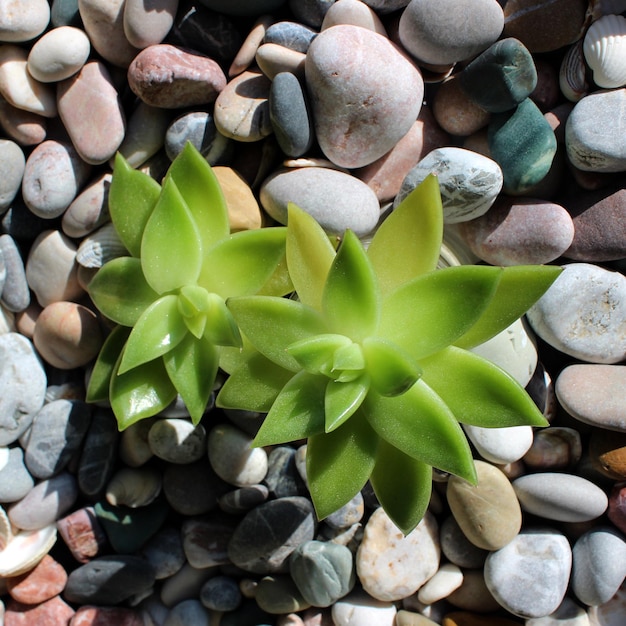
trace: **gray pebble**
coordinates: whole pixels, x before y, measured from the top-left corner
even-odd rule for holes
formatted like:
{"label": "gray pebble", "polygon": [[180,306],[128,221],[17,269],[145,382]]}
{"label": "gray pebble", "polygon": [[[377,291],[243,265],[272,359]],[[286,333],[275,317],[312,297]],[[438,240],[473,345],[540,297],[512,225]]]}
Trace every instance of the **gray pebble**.
{"label": "gray pebble", "polygon": [[350,501],[328,516],[324,519],[324,523],[334,529],[345,529],[351,527],[362,520],[364,513],[364,501],[362,493],[358,492]]}
{"label": "gray pebble", "polygon": [[212,115],[205,111],[191,111],[183,114],[174,119],[168,127],[165,136],[165,150],[169,159],[173,161],[182,150],[187,142],[191,142],[194,146],[207,160],[211,164],[217,163],[224,154],[231,141],[219,133],[218,134]]}
{"label": "gray pebble", "polygon": [[308,493],[306,486],[298,474],[295,464],[295,449],[285,446],[279,446],[271,450],[268,459],[268,471],[263,483],[268,487],[270,495],[276,498],[291,496],[306,496]]}
{"label": "gray pebble", "polygon": [[182,535],[183,549],[190,565],[196,568],[201,569],[222,565],[229,564],[228,544],[232,536],[235,522],[231,517],[213,516],[209,518],[190,518],[185,520],[182,525]]}
{"label": "gray pebble", "polygon": [[289,8],[294,17],[300,22],[310,27],[320,29],[325,15],[329,8],[334,4],[336,0],[289,0]]}
{"label": "gray pebble", "polygon": [[25,497],[34,486],[34,481],[27,469],[24,462],[24,455],[21,447],[15,447],[8,449],[4,448],[0,450],[4,456],[6,453],[6,461],[0,468],[0,503],[10,503],[15,502]]}
{"label": "gray pebble", "polygon": [[183,601],[172,607],[164,622],[163,626],[209,626],[209,613],[200,601],[195,599],[189,599]]}
{"label": "gray pebble", "polygon": [[219,506],[222,511],[231,514],[237,514],[245,512],[264,502],[268,499],[269,491],[265,485],[261,484],[257,485],[253,485],[233,490],[226,493],[219,498]]}
{"label": "gray pebble", "polygon": [[448,516],[441,525],[440,532],[440,537],[441,549],[446,558],[454,564],[462,568],[476,569],[482,567],[489,552],[487,550],[480,548],[469,541],[461,529],[457,521],[453,516]]}
{"label": "gray pebble", "polygon": [[11,235],[7,234],[0,235],[0,252],[2,256],[5,274],[4,283],[0,292],[0,300],[5,308],[12,312],[20,312],[25,310],[30,304],[30,292],[23,259],[15,241]]}
{"label": "gray pebble", "polygon": [[200,459],[206,453],[206,431],[200,423],[196,427],[188,419],[169,418],[156,421],[150,429],[148,436],[148,443],[153,453],[158,457],[170,463],[183,464],[191,463]]}
{"label": "gray pebble", "polygon": [[141,555],[147,562],[151,564],[154,570],[156,580],[166,579],[173,575],[181,569],[186,561],[180,529],[170,527],[159,530],[141,549]]}
{"label": "gray pebble", "polygon": [[243,597],[236,580],[228,576],[217,576],[208,580],[203,586],[200,592],[200,600],[205,607],[212,610],[224,612],[229,611],[233,611],[238,608],[242,601]]}
{"label": "gray pebble", "polygon": [[216,508],[218,498],[228,487],[216,476],[207,460],[203,459],[194,463],[182,465],[174,464],[168,464],[163,475],[163,492],[168,502],[174,511],[187,516],[202,515]]}
{"label": "gray pebble", "polygon": [[0,214],[4,213],[11,204],[20,189],[25,167],[25,157],[22,149],[16,142],[6,139],[0,139],[0,170],[4,174],[0,180]]}
{"label": "gray pebble", "polygon": [[8,333],[0,336],[0,388],[2,392],[0,396],[0,445],[4,446],[14,442],[25,432],[32,422],[34,415],[43,405],[47,383],[44,369],[31,341],[22,335],[15,333]]}
{"label": "gray pebble", "polygon": [[301,24],[289,21],[281,21],[273,24],[266,30],[263,42],[276,44],[298,52],[306,53],[311,42],[317,34],[316,31]]}
{"label": "gray pebble", "polygon": [[72,401],[60,399],[46,404],[35,416],[30,431],[28,442],[25,453],[25,461],[29,471],[35,477],[41,479],[49,478],[64,469],[79,448],[90,425],[91,407],[84,402],[77,400]]}

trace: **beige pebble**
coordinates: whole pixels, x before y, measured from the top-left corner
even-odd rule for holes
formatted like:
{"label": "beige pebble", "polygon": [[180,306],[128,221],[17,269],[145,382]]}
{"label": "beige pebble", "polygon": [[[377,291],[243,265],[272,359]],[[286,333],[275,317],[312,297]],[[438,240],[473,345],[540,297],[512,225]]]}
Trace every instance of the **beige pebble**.
{"label": "beige pebble", "polygon": [[150,460],[154,455],[150,447],[148,439],[150,430],[155,420],[147,419],[131,425],[122,432],[119,445],[119,452],[120,460],[126,465],[132,467],[140,467]]}
{"label": "beige pebble", "polygon": [[433,577],[428,580],[418,591],[418,600],[426,605],[431,604],[445,598],[462,584],[463,580],[463,573],[459,567],[450,563],[446,563],[440,567]]}
{"label": "beige pebble", "polygon": [[304,76],[304,66],[306,54],[296,51],[274,43],[268,43],[260,46],[256,52],[255,59],[258,66],[267,77],[271,80],[279,73],[284,72],[289,72],[301,78]]}
{"label": "beige pebble", "polygon": [[0,5],[0,42],[26,42],[40,35],[47,28],[50,18],[50,4],[45,0],[1,0]]}
{"label": "beige pebble", "polygon": [[231,231],[235,231],[262,228],[262,214],[258,203],[251,189],[243,177],[230,167],[222,166],[216,166],[212,168],[218,180],[227,203]]}
{"label": "beige pebble", "polygon": [[482,569],[476,570],[464,570],[464,574],[463,583],[447,597],[446,601],[458,608],[469,611],[475,611],[481,613],[495,611],[501,609],[499,604],[488,589],[485,582]]}
{"label": "beige pebble", "polygon": [[77,238],[85,236],[109,220],[108,209],[108,194],[113,175],[109,172],[105,172],[89,183],[77,197],[71,203],[63,215],[62,220],[62,230],[68,237]]}
{"label": "beige pebble", "polygon": [[11,44],[0,45],[0,95],[17,108],[49,118],[57,117],[57,108],[54,89],[49,85],[40,82],[33,78],[28,71],[27,66],[28,51],[18,46]]}
{"label": "beige pebble", "polygon": [[25,310],[20,312],[15,315],[15,322],[18,332],[31,339],[33,338],[35,325],[37,319],[43,308],[37,302],[32,302]]}
{"label": "beige pebble", "polygon": [[37,114],[16,108],[0,97],[0,126],[7,136],[12,139],[21,146],[31,146],[39,144],[45,140],[47,133],[47,122],[45,118]]}
{"label": "beige pebble", "polygon": [[357,26],[371,30],[383,36],[387,37],[387,32],[382,22],[375,12],[366,4],[358,0],[337,0],[326,12],[320,30],[322,31],[336,25],[347,24]]}
{"label": "beige pebble", "polygon": [[124,7],[123,22],[124,32],[129,43],[137,48],[142,49],[150,45],[161,43],[172,27],[179,4],[179,0],[125,0]]}
{"label": "beige pebble", "polygon": [[450,134],[456,136],[468,136],[487,126],[490,119],[491,114],[478,106],[467,96],[460,86],[460,82],[457,76],[452,76],[440,85],[433,99],[433,113],[439,125]]}
{"label": "beige pebble", "polygon": [[396,616],[395,626],[438,626],[438,623],[418,613],[406,610],[399,610]]}
{"label": "beige pebble", "polygon": [[45,83],[63,80],[73,75],[87,62],[91,49],[89,39],[83,30],[70,26],[62,26],[51,30],[41,37],[31,48],[27,58],[27,67],[30,74],[37,80]]}
{"label": "beige pebble", "polygon": [[258,18],[241,46],[228,71],[228,76],[231,78],[240,74],[250,66],[254,60],[257,50],[263,41],[267,30],[274,20],[272,16],[268,15],[263,15]]}
{"label": "beige pebble", "polygon": [[59,301],[45,307],[39,316],[35,325],[33,340],[38,351],[47,362],[60,369],[71,369],[85,365],[97,355],[102,345],[102,336],[98,320],[95,314],[85,306],[71,302]]}

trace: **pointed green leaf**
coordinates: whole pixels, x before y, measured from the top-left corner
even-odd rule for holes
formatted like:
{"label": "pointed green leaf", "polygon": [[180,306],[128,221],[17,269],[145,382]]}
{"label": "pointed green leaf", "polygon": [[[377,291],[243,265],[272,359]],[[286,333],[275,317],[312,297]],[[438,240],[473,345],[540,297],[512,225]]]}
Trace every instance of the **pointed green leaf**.
{"label": "pointed green leaf", "polygon": [[343,335],[327,333],[306,338],[287,347],[287,352],[295,358],[299,365],[309,373],[318,374],[330,375],[332,368],[335,354],[340,348],[352,345],[352,341]]}
{"label": "pointed green leaf", "polygon": [[432,466],[471,480],[475,478],[473,461],[471,451],[465,435],[451,410],[437,394],[421,379],[404,394],[393,397],[385,397],[371,391],[363,405],[363,410],[369,422],[379,436],[406,454]]}
{"label": "pointed green leaf", "polygon": [[515,266],[503,268],[502,277],[493,298],[476,323],[461,337],[454,343],[460,347],[467,348],[474,347],[488,340],[506,328],[525,313],[546,291],[562,271],[562,267],[554,266],[536,266]]}
{"label": "pointed green leaf", "polygon": [[123,354],[119,369],[122,374],[138,366],[158,358],[172,349],[184,338],[188,331],[183,318],[178,309],[176,296],[171,295],[162,297],[151,305],[142,315],[131,332]]}
{"label": "pointed green leaf", "polygon": [[288,207],[288,231],[286,244],[288,269],[295,288],[301,302],[316,309],[321,311],[322,295],[328,273],[335,256],[335,251],[327,235],[313,217],[292,203]]}
{"label": "pointed green leaf", "polygon": [[309,436],[306,456],[307,476],[309,488],[318,519],[323,519],[351,500],[365,485],[374,467],[378,443],[378,438],[365,419],[358,411],[354,417],[332,432]]}
{"label": "pointed green leaf", "polygon": [[268,412],[282,389],[294,375],[291,371],[283,369],[262,355],[256,352],[233,370],[230,375],[222,386],[216,399],[216,407],[261,412]]}
{"label": "pointed green leaf", "polygon": [[347,336],[355,341],[359,341],[373,333],[377,326],[380,313],[380,296],[375,275],[366,253],[358,237],[351,231],[346,231],[344,238],[329,272],[322,297],[322,308],[330,326],[333,331]]}
{"label": "pointed green leaf", "polygon": [[430,175],[402,201],[390,215],[385,219],[376,232],[368,249],[368,255],[375,269],[382,294],[387,295],[400,286],[418,276],[433,270],[437,267],[443,233],[443,212],[439,186],[435,176]]}
{"label": "pointed green leaf", "polygon": [[145,226],[159,196],[161,189],[160,185],[148,175],[132,168],[118,151],[115,158],[114,170],[108,197],[109,213],[118,235],[133,257],[139,257],[141,248],[141,241]]}
{"label": "pointed green leaf", "polygon": [[176,397],[176,391],[160,358],[121,374],[114,375],[111,380],[110,392],[111,406],[118,422],[119,429],[123,430],[134,423],[157,414],[168,406]]}
{"label": "pointed green leaf", "polygon": [[295,358],[288,353],[287,349],[296,342],[312,336],[324,333],[326,328],[319,313],[313,309],[293,300],[266,296],[245,296],[228,299],[227,305],[239,327],[256,349],[278,365],[294,372],[299,371],[301,367]]}
{"label": "pointed green leaf", "polygon": [[286,229],[281,227],[274,227],[239,232],[221,241],[208,250],[204,256],[198,283],[210,292],[214,292],[225,298],[234,296],[253,295],[263,287],[273,275],[284,256],[285,248]]}
{"label": "pointed green leaf", "polygon": [[109,400],[109,392],[110,382],[131,329],[123,326],[118,326],[114,328],[106,339],[97,358],[90,376],[86,396],[87,402],[101,402]]}
{"label": "pointed green leaf", "polygon": [[171,350],[163,356],[163,361],[170,379],[186,405],[194,425],[199,423],[206,409],[215,381],[218,368],[218,352],[214,345],[205,339],[197,339],[188,333],[185,338]]}
{"label": "pointed green leaf", "polygon": [[429,505],[432,486],[432,470],[431,466],[405,454],[382,439],[379,443],[375,466],[371,476],[370,481],[376,496],[386,513],[395,525],[406,535],[414,529],[422,519]]}
{"label": "pointed green leaf", "polygon": [[225,346],[242,347],[242,340],[239,329],[235,320],[222,297],[214,293],[208,295],[208,309],[206,313],[207,320],[204,335],[212,344],[219,346]]}
{"label": "pointed green leaf", "polygon": [[216,176],[206,160],[191,142],[187,142],[184,148],[174,160],[167,173],[167,177],[175,182],[198,227],[203,248],[207,249],[228,236],[230,231],[227,206],[225,198]]}
{"label": "pointed green leaf", "polygon": [[285,252],[277,264],[274,271],[261,288],[255,292],[257,295],[280,296],[284,296],[294,291],[294,287],[291,281],[288,270],[286,256]]}
{"label": "pointed green leaf", "polygon": [[451,344],[470,329],[484,311],[495,291],[502,272],[501,268],[482,266],[461,266],[446,268],[428,273],[402,286],[383,301],[380,324],[377,335],[394,343],[418,360]]}
{"label": "pointed green leaf", "polygon": [[339,427],[355,413],[361,405],[367,395],[370,385],[369,376],[363,375],[356,379],[346,382],[337,382],[329,379],[326,389],[324,400],[325,422],[325,432],[330,433]]}
{"label": "pointed green leaf", "polygon": [[525,425],[538,426],[548,426],[547,422],[533,401],[515,379],[494,364],[475,354],[457,347],[450,347],[421,362],[424,371],[423,379],[435,392],[441,396],[460,422],[472,425],[486,427],[499,427]]}
{"label": "pointed green leaf", "polygon": [[362,344],[366,363],[366,370],[370,376],[373,388],[382,395],[387,396],[397,395],[405,392],[421,377],[421,368],[415,360],[393,343],[382,339],[370,337],[365,339]]}
{"label": "pointed green leaf", "polygon": [[95,275],[88,285],[88,292],[97,307],[104,316],[119,324],[126,326],[133,326],[147,307],[160,296],[148,285],[144,277],[140,260],[132,257],[120,257],[107,262]]}
{"label": "pointed green leaf", "polygon": [[151,287],[161,295],[189,284],[195,284],[200,272],[202,257],[201,240],[199,230],[173,179],[168,179],[164,185],[160,196],[145,228],[141,246],[141,260],[144,276]]}
{"label": "pointed green leaf", "polygon": [[326,382],[325,378],[302,371],[296,374],[282,389],[271,408],[254,440],[254,446],[260,446],[273,445],[300,440],[324,431],[324,394]]}

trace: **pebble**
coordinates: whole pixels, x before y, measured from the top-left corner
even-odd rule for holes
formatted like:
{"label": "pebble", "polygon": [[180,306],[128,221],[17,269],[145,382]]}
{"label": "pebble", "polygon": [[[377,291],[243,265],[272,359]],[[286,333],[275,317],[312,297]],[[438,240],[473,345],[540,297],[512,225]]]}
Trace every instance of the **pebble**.
{"label": "pebble", "polygon": [[7,233],[0,236],[0,253],[2,257],[2,263],[4,267],[4,278],[0,292],[0,301],[5,309],[12,312],[21,312],[28,308],[30,301],[30,293],[22,255],[13,237]]}
{"label": "pebble", "polygon": [[200,423],[196,427],[188,419],[172,418],[157,420],[152,426],[148,434],[148,442],[151,450],[158,457],[168,462],[181,464],[192,463],[199,460],[206,452],[206,431]]}
{"label": "pebble", "polygon": [[84,606],[78,608],[71,622],[71,626],[107,626],[111,625],[120,626],[144,626],[144,622],[140,618],[135,610],[122,607]]}
{"label": "pebble", "polygon": [[262,485],[254,485],[233,490],[226,493],[219,498],[219,506],[222,511],[231,514],[237,514],[246,512],[266,501],[268,499],[269,491],[267,487]]}
{"label": "pebble", "polygon": [[582,535],[576,542],[573,547],[572,590],[580,602],[589,605],[601,605],[609,601],[619,589],[626,576],[626,542],[621,534],[609,526],[595,528]]}
{"label": "pebble", "polygon": [[153,566],[156,581],[166,579],[173,575],[181,569],[186,562],[180,529],[172,527],[167,527],[161,529],[143,545],[140,555]]}
{"label": "pebble", "polygon": [[74,199],[62,216],[62,232],[70,238],[78,239],[84,237],[104,224],[109,220],[108,207],[108,195],[112,176],[111,172],[105,172],[91,181]]}
{"label": "pebble", "polygon": [[36,146],[27,159],[22,184],[22,195],[25,203],[32,213],[41,218],[48,219],[59,217],[66,210],[88,178],[91,171],[91,166],[83,160],[72,145],[54,140],[46,140]]}
{"label": "pebble", "polygon": [[228,612],[236,610],[242,602],[243,597],[236,579],[228,576],[215,576],[207,581],[202,587],[200,594],[200,600],[205,607],[213,611]]}
{"label": "pebble", "polygon": [[526,467],[536,470],[555,470],[571,468],[580,461],[582,454],[582,446],[581,435],[577,430],[567,427],[551,426],[553,427],[535,431],[532,446],[522,459]]}
{"label": "pebble", "polygon": [[263,43],[273,43],[298,52],[306,53],[311,43],[318,33],[313,29],[299,23],[290,21],[279,21],[268,26],[263,37]]}
{"label": "pebble", "polygon": [[587,612],[589,617],[589,622],[590,626],[621,626],[626,608],[626,591],[621,587],[612,599],[602,605],[590,607]]}
{"label": "pebble", "polygon": [[193,567],[200,569],[228,564],[229,560],[227,546],[233,534],[234,525],[230,519],[215,516],[209,519],[188,519],[183,522],[181,529],[183,549],[188,563]]}
{"label": "pebble", "polygon": [[385,28],[382,22],[374,10],[365,3],[358,0],[337,0],[329,9],[326,13],[322,22],[321,29],[322,31],[337,25],[352,25],[367,29],[386,37],[387,33]]}
{"label": "pebble", "polygon": [[276,44],[262,44],[256,52],[255,59],[257,65],[264,75],[273,80],[277,74],[286,72],[290,73],[299,78],[304,78],[305,59],[307,55]]}
{"label": "pebble", "polygon": [[521,509],[513,487],[502,471],[496,467],[484,461],[476,460],[475,463],[478,480],[478,484],[474,486],[462,479],[451,475],[447,485],[446,495],[452,514],[465,535],[477,547],[493,551],[503,547],[517,535],[521,526]]}
{"label": "pebble", "polygon": [[76,481],[73,475],[65,471],[51,478],[40,482],[23,498],[11,506],[8,512],[9,520],[18,528],[24,530],[38,530],[55,522],[69,511],[78,498],[78,489]]}
{"label": "pebble", "polygon": [[237,428],[229,424],[222,424],[211,429],[208,436],[208,450],[209,460],[215,473],[227,483],[240,487],[258,484],[265,478],[268,470],[268,459],[267,454],[263,448],[252,448],[252,442],[253,438]]}
{"label": "pebble", "polygon": [[237,526],[228,545],[228,554],[231,561],[240,568],[259,574],[266,574],[286,572],[288,567],[288,557],[301,544],[314,538],[316,523],[313,507],[308,499],[300,497],[288,497],[266,502],[247,513]]}
{"label": "pebble", "polygon": [[0,42],[26,42],[39,36],[47,27],[50,19],[50,6],[46,0],[11,0],[5,2],[0,10]]}
{"label": "pebble", "polygon": [[339,530],[349,529],[362,520],[365,512],[364,499],[362,493],[358,492],[350,501],[328,516],[324,520],[324,524],[334,529]]}
{"label": "pebble", "polygon": [[65,468],[73,456],[78,452],[89,425],[91,409],[84,401],[59,399],[45,404],[35,416],[31,425],[28,442],[25,451],[25,463],[31,475],[40,479],[46,479],[50,478]]}
{"label": "pebble", "polygon": [[451,563],[456,565],[461,568],[477,569],[482,567],[486,558],[488,551],[478,547],[471,542],[466,536],[452,514],[444,519],[440,529],[440,541],[442,553]]}
{"label": "pebble", "polygon": [[37,80],[44,83],[61,81],[70,77],[80,70],[87,61],[91,50],[91,45],[89,39],[83,30],[70,26],[62,26],[50,30],[37,41],[30,50],[27,59],[27,67],[30,74]]}
{"label": "pebble", "polygon": [[619,131],[620,124],[623,124],[626,101],[626,89],[602,90],[585,96],[575,105],[566,122],[565,141],[568,158],[575,167],[583,171],[602,172],[626,172],[626,140]]}
{"label": "pebble", "polygon": [[340,600],[333,605],[331,613],[334,626],[394,626],[397,610],[394,604],[374,599],[361,590],[353,592]]}
{"label": "pebble", "polygon": [[199,600],[193,599],[187,599],[171,608],[165,621],[163,626],[209,626],[209,613]]}
{"label": "pebble", "polygon": [[0,213],[3,213],[12,203],[20,188],[25,166],[25,156],[21,147],[15,142],[8,139],[0,139],[0,168],[3,172],[3,176],[0,182]]}
{"label": "pebble", "polygon": [[491,159],[466,149],[455,147],[442,147],[431,151],[414,167],[408,173],[394,202],[395,207],[430,174],[436,174],[442,198],[444,223],[459,223],[474,219],[486,213],[494,202],[502,188],[503,176],[499,165]]}
{"label": "pebble", "polygon": [[173,161],[176,156],[181,152],[185,145],[189,140],[199,152],[211,163],[217,162],[213,156],[217,147],[229,141],[218,133],[212,115],[205,111],[190,111],[182,114],[174,119],[168,127],[165,133],[164,145],[168,158]]}
{"label": "pebble", "polygon": [[120,460],[126,465],[130,467],[140,467],[148,461],[154,456],[148,442],[148,433],[153,424],[156,420],[148,418],[134,423],[122,431],[119,444],[119,452]]}
{"label": "pebble", "polygon": [[231,232],[260,228],[263,224],[263,217],[260,207],[252,190],[243,177],[232,168],[225,166],[214,166],[213,172],[217,178],[225,198],[227,207]]}
{"label": "pebble", "polygon": [[142,0],[127,0],[124,4],[123,23],[125,35],[130,44],[137,48],[142,49],[152,45],[161,43],[173,25],[179,2],[178,0],[160,0],[147,4]]}
{"label": "pebble", "polygon": [[20,500],[26,496],[34,486],[34,479],[28,471],[24,462],[24,455],[23,450],[19,447],[8,448],[1,449],[9,453],[0,470],[0,502],[5,503],[11,503]]}
{"label": "pebble", "polygon": [[270,576],[265,576],[259,581],[255,595],[255,600],[260,608],[270,614],[286,614],[303,610],[309,607],[309,603],[303,598],[294,582],[289,576],[283,575],[272,575]]}
{"label": "pebble", "polygon": [[4,616],[4,624],[7,626],[37,626],[47,624],[69,624],[75,613],[74,609],[65,602],[58,596],[40,604],[36,605],[23,604],[13,600],[8,602]]}
{"label": "pebble", "polygon": [[382,508],[378,508],[372,515],[365,526],[363,537],[358,549],[356,559],[357,574],[364,590],[371,596],[382,601],[396,601],[412,594],[436,573],[439,566],[440,552],[437,522],[431,514],[427,514],[413,531],[405,536],[394,525]]}
{"label": "pebble", "polygon": [[287,203],[292,202],[314,217],[328,234],[342,234],[349,227],[358,237],[367,234],[377,225],[380,210],[378,199],[370,187],[356,178],[338,170],[322,167],[301,167],[278,170],[263,182],[260,191],[261,204],[268,214],[281,224],[287,224]]}
{"label": "pebble", "polygon": [[309,541],[299,545],[289,557],[289,572],[304,600],[311,605],[318,607],[329,607],[352,590],[356,582],[353,557],[348,547],[328,542],[316,541]]}
{"label": "pebble", "polygon": [[608,498],[602,489],[583,477],[571,474],[552,472],[542,472],[544,473],[528,474],[514,480],[512,485],[524,511],[551,520],[570,522],[583,522],[595,519],[604,513],[608,506]]}
{"label": "pebble", "polygon": [[0,446],[6,446],[17,440],[30,426],[36,412],[43,406],[47,382],[45,371],[31,341],[17,333],[0,334],[0,388],[4,389],[0,397]]}
{"label": "pebble", "polygon": [[501,610],[501,605],[494,597],[485,582],[484,574],[482,569],[476,570],[463,570],[464,575],[462,584],[448,596],[447,601],[456,608],[481,614]]}
{"label": "pebble", "polygon": [[228,72],[229,79],[236,76],[250,67],[254,60],[256,52],[264,40],[268,28],[272,25],[274,18],[270,15],[261,15],[256,20],[231,63]]}
{"label": "pebble", "polygon": [[324,31],[313,40],[306,55],[306,83],[311,102],[317,140],[326,157],[340,167],[354,168],[368,165],[385,154],[407,133],[420,111],[424,90],[421,74],[386,38],[358,26],[342,25]]}
{"label": "pebble", "polygon": [[444,563],[437,571],[418,591],[417,598],[422,604],[429,605],[445,598],[462,584],[463,580],[463,573],[459,567],[450,563]]}
{"label": "pebble", "polygon": [[222,89],[215,102],[214,111],[214,122],[219,132],[226,137],[242,142],[256,142],[270,135],[272,131],[269,113],[269,97],[271,81],[257,69],[244,71],[234,78]]}
{"label": "pebble", "polygon": [[268,488],[269,494],[272,498],[276,498],[292,496],[306,496],[308,493],[306,486],[300,477],[296,468],[295,461],[296,450],[287,446],[277,446],[268,454],[268,470],[263,482]]}
{"label": "pebble", "polygon": [[93,507],[87,506],[76,510],[57,521],[57,527],[59,534],[75,559],[80,563],[86,563],[103,552],[107,541],[105,533],[98,521]]}
{"label": "pebble", "polygon": [[205,582],[217,573],[216,569],[212,568],[202,569],[193,568],[190,564],[186,563],[178,572],[163,582],[159,596],[161,602],[168,608],[188,599],[196,598]]}
{"label": "pebble", "polygon": [[47,123],[46,118],[34,113],[17,108],[11,105],[2,98],[0,101],[0,125],[8,137],[22,146],[30,146],[39,144],[46,138],[47,130]]}
{"label": "pebble", "polygon": [[142,558],[130,555],[112,555],[98,557],[72,571],[69,575],[66,587],[63,596],[69,602],[85,605],[109,605],[118,604],[136,594],[148,590],[154,583],[154,573],[152,567]]}
{"label": "pebble", "polygon": [[618,433],[604,429],[596,428],[592,430],[589,442],[589,460],[593,468],[604,476],[613,480],[621,481],[626,479],[626,433]]}
{"label": "pebble", "polygon": [[180,465],[171,463],[166,466],[163,475],[163,492],[172,509],[181,514],[189,516],[204,514],[216,508],[218,497],[228,488],[214,473],[207,459],[203,459],[197,462]]}
{"label": "pebble", "polygon": [[[504,24],[504,16],[500,4],[495,0],[470,0],[450,2],[443,4],[435,0],[412,0],[400,16],[399,37],[404,48],[421,63],[438,66],[451,64],[474,57],[496,41],[502,32]],[[459,11],[463,12],[464,20],[455,19]]]}
{"label": "pebble", "polygon": [[571,263],[563,266],[564,270],[541,298],[527,311],[527,318],[532,328],[539,337],[558,350],[575,358],[592,363],[609,364],[616,363],[626,358],[626,338],[622,330],[626,316],[626,280],[623,275],[589,263]]}
{"label": "pebble", "polygon": [[560,606],[551,614],[547,616],[537,618],[533,618],[526,620],[525,626],[590,626],[589,618],[586,611],[575,602],[570,597],[566,596]]}
{"label": "pebble", "polygon": [[519,426],[495,428],[486,428],[464,424],[463,428],[467,436],[483,459],[497,465],[505,465],[517,461],[523,457],[532,445],[533,437],[533,429],[529,426]]}
{"label": "pebble", "polygon": [[60,594],[64,589],[68,576],[62,565],[49,555],[45,556],[30,572],[6,579],[7,590],[12,598],[18,602],[32,605],[42,603]]}
{"label": "pebble", "polygon": [[507,196],[500,196],[485,214],[462,224],[459,230],[464,240],[476,256],[490,264],[506,266],[532,264],[546,264],[559,258],[569,249],[576,236],[575,225],[568,211],[559,204],[532,198],[518,198]]}
{"label": "pebble", "polygon": [[567,538],[556,530],[537,528],[523,531],[507,545],[489,555],[486,560],[484,574],[486,585],[501,605],[510,612],[522,618],[533,618],[546,616],[554,612],[560,605],[566,593],[572,564],[572,552]]}

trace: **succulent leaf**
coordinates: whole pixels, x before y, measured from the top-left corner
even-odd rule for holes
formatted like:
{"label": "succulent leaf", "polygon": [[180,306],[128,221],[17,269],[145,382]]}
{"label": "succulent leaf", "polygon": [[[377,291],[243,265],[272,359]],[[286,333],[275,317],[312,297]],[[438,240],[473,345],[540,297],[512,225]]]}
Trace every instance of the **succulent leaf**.
{"label": "succulent leaf", "polygon": [[343,382],[329,380],[326,386],[324,401],[325,425],[325,433],[331,432],[339,427],[355,414],[360,407],[368,393],[370,385],[370,381],[367,375],[363,374],[354,380]]}
{"label": "succulent leaf", "polygon": [[130,328],[122,326],[117,326],[111,332],[106,339],[96,360],[90,376],[86,394],[86,398],[87,402],[103,402],[109,399],[109,392],[111,379],[115,372],[119,358],[130,332]]}
{"label": "succulent leaf", "polygon": [[318,374],[322,374],[326,376],[330,376],[333,365],[334,355],[340,348],[352,345],[353,342],[346,336],[337,334],[328,333],[312,336],[296,342],[287,347],[287,352],[294,357],[300,366],[309,373]]}

